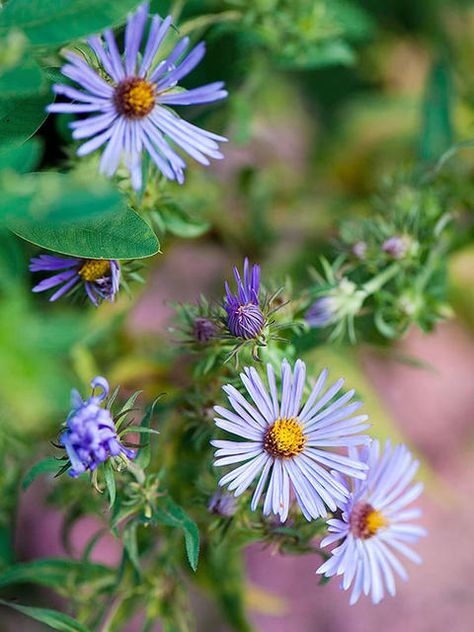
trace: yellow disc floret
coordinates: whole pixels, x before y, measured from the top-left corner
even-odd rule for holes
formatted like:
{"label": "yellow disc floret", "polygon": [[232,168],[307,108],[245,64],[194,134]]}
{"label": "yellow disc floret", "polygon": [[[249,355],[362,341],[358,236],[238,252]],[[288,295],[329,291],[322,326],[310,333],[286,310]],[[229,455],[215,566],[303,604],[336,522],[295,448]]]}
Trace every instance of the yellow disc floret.
{"label": "yellow disc floret", "polygon": [[90,282],[97,281],[97,280],[110,275],[110,262],[107,260],[94,260],[90,259],[86,260],[78,272],[81,277],[84,281]]}
{"label": "yellow disc floret", "polygon": [[115,89],[114,98],[115,105],[119,113],[124,115],[129,118],[142,118],[149,114],[154,108],[156,99],[155,94],[155,85],[139,77],[132,77],[126,79],[119,83]]}
{"label": "yellow disc floret", "polygon": [[304,449],[307,439],[303,432],[303,428],[296,418],[285,418],[279,419],[272,424],[266,432],[264,440],[264,449],[270,454],[275,457],[282,458],[289,458],[300,454]]}
{"label": "yellow disc floret", "polygon": [[364,502],[356,504],[353,508],[351,513],[349,522],[350,530],[356,537],[363,539],[367,539],[373,536],[381,529],[388,526],[388,521],[381,511],[374,509],[370,503]]}

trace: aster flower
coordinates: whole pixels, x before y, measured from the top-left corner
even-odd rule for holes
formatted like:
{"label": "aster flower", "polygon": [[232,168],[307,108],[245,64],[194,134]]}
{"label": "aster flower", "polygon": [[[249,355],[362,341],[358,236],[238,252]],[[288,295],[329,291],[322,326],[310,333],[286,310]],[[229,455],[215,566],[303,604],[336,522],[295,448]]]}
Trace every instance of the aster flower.
{"label": "aster flower", "polygon": [[422,513],[417,509],[406,508],[422,493],[422,483],[411,484],[419,464],[403,444],[392,449],[388,441],[381,455],[378,441],[373,441],[370,446],[363,448],[359,457],[354,449],[353,455],[369,466],[366,480],[353,481],[353,491],[342,508],[342,519],[328,519],[328,529],[330,533],[321,543],[322,547],[342,539],[341,544],[332,551],[332,555],[316,572],[327,576],[342,575],[341,587],[347,591],[353,583],[350,604],[356,603],[362,592],[366,595],[370,593],[373,603],[381,602],[385,591],[394,596],[396,591],[394,573],[406,580],[408,575],[396,555],[400,554],[418,564],[422,559],[408,546],[415,543],[427,532],[421,527],[410,523]]}
{"label": "aster flower", "polygon": [[83,285],[86,293],[92,303],[97,307],[102,300],[113,302],[116,294],[119,290],[120,280],[120,266],[117,260],[98,260],[44,254],[31,259],[29,269],[33,272],[55,272],[52,276],[45,279],[32,288],[32,292],[42,292],[60,286],[48,300],[55,301],[72,289]]}
{"label": "aster flower", "polygon": [[367,443],[368,437],[356,435],[368,427],[366,415],[353,416],[363,403],[357,401],[350,403],[354,394],[352,390],[332,401],[342,387],[344,380],[340,379],[323,393],[327,377],[327,369],[321,373],[306,403],[302,405],[306,374],[306,365],[298,359],[293,372],[285,359],[281,366],[281,397],[279,401],[274,371],[271,365],[266,365],[269,391],[254,368],[245,368],[240,377],[252,403],[231,385],[223,386],[233,411],[216,405],[215,410],[219,416],[214,419],[218,427],[242,438],[244,441],[213,440],[212,445],[217,448],[215,466],[224,466],[244,462],[221,478],[219,485],[225,485],[238,496],[248,489],[255,479],[259,478],[251,503],[251,509],[255,510],[266,487],[263,514],[277,513],[283,523],[289,513],[291,489],[307,521],[327,514],[326,505],[333,511],[347,500],[350,492],[347,486],[336,477],[335,472],[359,478],[365,478],[366,465],[330,450]]}
{"label": "aster flower", "polygon": [[357,285],[348,279],[344,277],[336,287],[329,290],[326,295],[319,297],[306,313],[305,319],[311,327],[319,328],[334,324],[348,318],[351,319],[359,312],[367,295],[365,291],[358,289]]}
{"label": "aster flower", "polygon": [[382,245],[382,250],[392,258],[395,259],[402,259],[406,254],[411,244],[410,239],[405,236],[392,236],[384,241]]}
{"label": "aster flower", "polygon": [[227,324],[230,333],[237,338],[252,339],[259,336],[265,324],[265,318],[260,307],[259,300],[260,274],[260,266],[255,264],[250,271],[248,257],[244,262],[244,277],[242,281],[237,267],[234,267],[234,274],[237,286],[237,293],[233,294],[230,290],[228,282],[225,283],[226,293],[226,298],[224,302],[224,307],[228,315]]}
{"label": "aster flower", "polygon": [[101,67],[98,72],[81,56],[69,51],[64,55],[68,62],[62,69],[62,74],[75,82],[79,88],[59,84],[52,86],[56,94],[71,99],[74,103],[54,103],[47,107],[49,112],[61,113],[96,114],[91,117],[72,122],[73,138],[80,140],[89,139],[78,148],[78,156],[84,156],[105,145],[100,164],[100,172],[110,177],[115,173],[122,158],[130,172],[134,189],[140,190],[142,182],[141,155],[146,151],[157,167],[168,179],[183,182],[186,163],[176,151],[172,143],[202,164],[209,165],[209,158],[219,159],[223,157],[219,150],[218,142],[227,139],[186,122],[168,107],[214,102],[227,96],[222,82],[216,82],[186,91],[178,87],[178,82],[197,66],[205,54],[205,45],[201,42],[186,55],[190,40],[186,37],[177,44],[168,56],[157,63],[156,58],[172,23],[170,15],[164,19],[155,14],[152,18],[146,43],[142,48],[149,12],[149,2],[144,2],[127,20],[124,39],[124,55],[120,56],[115,38],[111,30],[104,31],[103,36],[95,35],[87,40]]}
{"label": "aster flower", "polygon": [[[134,451],[123,446],[118,438],[114,421],[109,410],[100,406],[107,397],[109,392],[109,384],[105,378],[98,376],[91,381],[93,393],[89,399],[83,401],[79,393],[74,389],[71,396],[72,402],[72,408],[66,422],[66,428],[60,437],[60,442],[66,450],[71,466],[69,473],[72,477],[76,477],[88,470],[93,472],[99,464],[105,462],[108,458],[123,455],[131,460],[136,455]],[[102,389],[98,395],[94,394],[94,389]]]}

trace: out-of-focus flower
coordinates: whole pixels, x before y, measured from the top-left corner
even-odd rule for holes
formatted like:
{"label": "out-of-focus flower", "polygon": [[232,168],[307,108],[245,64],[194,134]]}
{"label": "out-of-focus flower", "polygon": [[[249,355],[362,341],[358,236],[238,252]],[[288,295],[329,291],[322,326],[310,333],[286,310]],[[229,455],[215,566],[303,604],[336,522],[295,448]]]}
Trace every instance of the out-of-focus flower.
{"label": "out-of-focus flower", "polygon": [[[104,462],[110,457],[115,457],[122,455],[130,459],[134,458],[136,452],[123,446],[118,438],[114,421],[109,410],[100,406],[107,397],[109,392],[109,384],[105,378],[99,376],[90,381],[94,392],[90,398],[84,401],[76,390],[72,390],[72,407],[66,422],[66,428],[60,437],[60,442],[66,450],[71,466],[69,473],[72,477],[76,477],[88,470],[93,472],[99,464]],[[102,389],[98,396],[94,394],[95,389]]]}
{"label": "out-of-focus flower", "polygon": [[217,490],[212,497],[208,505],[208,510],[210,513],[229,518],[235,514],[237,507],[237,503],[235,497],[228,493]]}
{"label": "out-of-focus flower", "polygon": [[120,266],[117,260],[105,260],[86,259],[44,254],[31,259],[29,269],[33,272],[52,272],[56,273],[45,279],[32,288],[32,292],[42,292],[60,286],[48,300],[55,301],[69,291],[82,285],[91,302],[97,307],[102,300],[113,302],[120,285]]}
{"label": "out-of-focus flower", "polygon": [[336,323],[346,318],[355,317],[361,308],[366,295],[364,291],[358,289],[357,285],[348,279],[344,277],[337,286],[329,290],[326,295],[319,297],[308,310],[305,315],[305,319],[311,327],[320,328]]}
{"label": "out-of-focus flower", "polygon": [[267,364],[268,390],[254,368],[245,368],[241,378],[253,404],[248,401],[234,386],[223,386],[234,411],[216,405],[215,410],[219,416],[215,420],[217,426],[246,440],[242,441],[213,440],[212,445],[217,448],[215,466],[223,466],[244,462],[224,476],[219,482],[239,496],[259,477],[251,504],[252,511],[256,508],[266,486],[263,514],[278,514],[282,522],[286,520],[290,505],[291,488],[303,513],[307,520],[327,515],[325,504],[333,511],[347,500],[349,489],[336,477],[335,472],[364,479],[367,465],[331,451],[331,448],[344,448],[368,442],[368,438],[357,434],[368,428],[366,415],[351,416],[363,404],[358,401],[349,403],[354,394],[353,390],[332,401],[342,387],[344,380],[339,380],[322,395],[327,376],[327,369],[322,372],[304,406],[302,402],[307,367],[300,359],[296,362],[293,375],[289,364],[285,359],[281,366],[281,399],[279,400],[274,372],[271,365]]}
{"label": "out-of-focus flower", "polygon": [[[422,513],[417,509],[406,508],[420,495],[423,487],[421,483],[410,485],[419,465],[407,448],[402,444],[393,449],[388,441],[381,456],[378,440],[361,450],[360,460],[368,465],[369,469],[365,481],[353,481],[353,492],[343,507],[342,519],[328,519],[329,534],[321,543],[322,547],[339,540],[344,541],[332,551],[332,555],[316,572],[327,576],[342,575],[341,587],[347,591],[353,582],[350,604],[356,603],[362,592],[366,595],[370,593],[373,603],[380,602],[386,590],[392,596],[396,593],[394,572],[406,581],[407,573],[395,554],[400,554],[417,564],[422,560],[408,545],[416,543],[427,532],[421,527],[410,523]],[[352,457],[358,458],[356,448]]]}
{"label": "out-of-focus flower", "polygon": [[226,294],[226,298],[224,303],[224,307],[228,315],[227,324],[230,333],[237,338],[250,339],[256,338],[260,335],[265,324],[265,318],[259,304],[260,266],[255,264],[250,271],[247,257],[244,262],[244,277],[242,281],[237,267],[234,267],[234,274],[237,286],[237,293],[233,294],[230,290],[229,284],[225,282]]}
{"label": "out-of-focus flower", "polygon": [[395,259],[402,259],[406,254],[411,244],[411,240],[407,237],[399,236],[394,236],[385,240],[382,245],[382,250],[392,258]]}
{"label": "out-of-focus flower", "polygon": [[351,250],[353,255],[357,258],[360,259],[364,259],[366,255],[367,249],[367,243],[363,241],[358,241],[353,245]]}
{"label": "out-of-focus flower", "polygon": [[189,123],[170,110],[169,106],[209,103],[228,96],[221,81],[185,91],[177,83],[197,66],[205,54],[205,44],[200,43],[186,55],[189,41],[187,37],[180,41],[166,58],[156,63],[156,56],[173,22],[170,16],[162,20],[158,15],[153,15],[147,41],[142,51],[142,43],[149,12],[149,2],[145,2],[128,19],[124,37],[124,54],[121,58],[112,30],[106,30],[102,36],[96,35],[87,40],[101,67],[98,73],[83,57],[71,52],[64,53],[68,62],[62,69],[62,74],[77,83],[80,89],[64,84],[53,85],[54,93],[72,99],[74,103],[54,103],[47,107],[49,112],[86,114],[93,113],[97,115],[70,123],[75,139],[89,139],[78,148],[78,155],[85,156],[106,144],[100,163],[100,172],[111,177],[116,171],[122,158],[130,172],[133,186],[138,191],[142,185],[141,155],[146,151],[157,167],[168,179],[183,183],[186,164],[172,146],[171,142],[202,164],[209,165],[209,158],[219,159],[223,157],[219,150],[218,142],[226,139]]}
{"label": "out-of-focus flower", "polygon": [[217,332],[217,327],[215,323],[211,320],[207,318],[203,317],[196,317],[193,323],[193,328],[192,333],[195,340],[200,343],[205,343],[212,339]]}

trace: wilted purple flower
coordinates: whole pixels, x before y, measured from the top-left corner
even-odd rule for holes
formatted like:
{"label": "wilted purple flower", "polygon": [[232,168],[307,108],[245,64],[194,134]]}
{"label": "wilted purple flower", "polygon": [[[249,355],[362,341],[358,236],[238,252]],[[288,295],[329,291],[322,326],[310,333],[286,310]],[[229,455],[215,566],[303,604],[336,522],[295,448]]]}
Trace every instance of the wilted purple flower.
{"label": "wilted purple flower", "polygon": [[120,266],[117,260],[97,260],[44,254],[31,259],[29,269],[33,272],[44,271],[56,273],[42,281],[32,288],[32,292],[42,292],[60,286],[49,300],[54,301],[79,284],[83,284],[87,295],[94,305],[98,306],[101,300],[113,302],[116,294],[119,290],[120,280]]}
{"label": "wilted purple flower", "polygon": [[391,257],[395,259],[402,259],[405,255],[409,247],[410,243],[409,239],[406,237],[394,236],[385,240],[382,245],[382,250],[386,253]]}
{"label": "wilted purple flower", "polygon": [[175,105],[190,105],[214,102],[227,96],[221,81],[189,90],[182,90],[177,83],[197,66],[205,54],[205,44],[200,43],[186,55],[190,40],[186,37],[177,44],[166,58],[156,63],[156,56],[171,26],[171,15],[162,20],[157,14],[152,18],[146,43],[142,51],[142,43],[149,15],[148,0],[128,17],[124,38],[124,56],[120,56],[114,34],[108,28],[102,36],[96,35],[87,40],[101,66],[100,72],[90,66],[82,56],[72,52],[64,53],[68,63],[61,69],[64,75],[78,84],[80,89],[64,84],[53,85],[55,93],[71,99],[74,103],[54,103],[47,107],[49,112],[64,113],[97,114],[70,124],[75,139],[90,139],[79,147],[77,155],[84,156],[107,144],[100,161],[100,171],[110,177],[116,172],[122,157],[131,174],[133,188],[140,190],[142,183],[141,155],[146,151],[157,167],[168,179],[183,182],[186,163],[171,145],[170,141],[202,164],[209,165],[209,158],[222,159],[217,140],[225,142],[225,138],[202,129],[183,120],[168,107]]}
{"label": "wilted purple flower", "polygon": [[216,333],[217,327],[215,323],[209,319],[204,317],[196,317],[193,324],[193,336],[196,341],[200,343],[205,343],[212,339]]}
{"label": "wilted purple flower", "polygon": [[[116,457],[122,454],[131,460],[136,455],[134,451],[123,446],[117,436],[115,424],[109,410],[101,407],[101,403],[105,400],[109,392],[109,384],[105,378],[98,376],[91,381],[93,392],[92,396],[87,400],[83,401],[79,393],[74,389],[71,396],[72,400],[72,408],[66,422],[66,428],[60,437],[60,442],[65,448],[71,464],[70,475],[76,477],[88,470],[93,472],[100,463],[104,462],[110,457]],[[103,389],[99,395],[93,395],[96,388]]]}
{"label": "wilted purple flower", "polygon": [[330,324],[334,315],[334,299],[328,296],[324,296],[317,299],[307,311],[305,315],[305,319],[310,326],[316,328],[324,327]]}
{"label": "wilted purple flower", "polygon": [[423,488],[421,482],[409,487],[419,464],[403,444],[393,448],[388,441],[382,455],[378,441],[373,441],[371,445],[363,448],[359,457],[354,447],[351,455],[369,466],[366,480],[353,481],[353,492],[343,506],[342,519],[328,519],[329,534],[321,543],[321,547],[342,539],[341,544],[332,551],[332,555],[316,572],[327,576],[342,575],[341,587],[347,591],[353,582],[350,604],[356,603],[362,592],[367,596],[370,592],[373,603],[378,603],[383,598],[385,589],[394,597],[396,591],[393,571],[403,579],[407,580],[407,572],[394,554],[401,554],[417,564],[422,559],[406,545],[416,543],[426,530],[410,523],[422,513],[417,509],[406,509],[419,495]]}
{"label": "wilted purple flower", "polygon": [[237,267],[234,267],[234,274],[237,285],[237,293],[233,294],[230,290],[228,282],[225,283],[226,293],[226,298],[224,303],[224,307],[228,315],[227,324],[228,328],[232,335],[238,338],[249,339],[255,338],[259,336],[265,324],[265,318],[259,304],[260,266],[255,264],[249,273],[249,262],[247,257],[244,262],[244,279],[242,280]]}
{"label": "wilted purple flower", "polygon": [[236,500],[234,496],[225,492],[218,490],[212,497],[208,505],[208,510],[210,513],[229,518],[235,514],[237,508],[237,504]]}
{"label": "wilted purple flower", "polygon": [[293,375],[288,361],[284,360],[281,366],[281,399],[279,400],[274,372],[271,365],[267,364],[268,389],[254,368],[245,368],[240,377],[253,403],[249,402],[233,385],[223,386],[233,411],[216,405],[215,410],[219,416],[215,420],[217,426],[245,440],[242,441],[212,440],[212,445],[217,448],[215,466],[224,466],[242,463],[223,476],[218,485],[226,485],[237,497],[247,490],[254,480],[258,478],[250,509],[255,510],[266,487],[263,515],[278,514],[282,522],[287,519],[290,505],[290,489],[294,492],[298,504],[307,520],[327,515],[326,505],[333,511],[347,501],[350,491],[334,472],[365,479],[366,464],[331,451],[332,448],[342,448],[367,443],[368,437],[357,434],[368,428],[366,415],[352,415],[363,404],[358,401],[349,403],[354,394],[354,389],[332,401],[342,387],[344,380],[339,380],[322,394],[327,376],[327,369],[321,373],[306,403],[301,405],[305,386],[306,366],[300,359],[296,362]]}

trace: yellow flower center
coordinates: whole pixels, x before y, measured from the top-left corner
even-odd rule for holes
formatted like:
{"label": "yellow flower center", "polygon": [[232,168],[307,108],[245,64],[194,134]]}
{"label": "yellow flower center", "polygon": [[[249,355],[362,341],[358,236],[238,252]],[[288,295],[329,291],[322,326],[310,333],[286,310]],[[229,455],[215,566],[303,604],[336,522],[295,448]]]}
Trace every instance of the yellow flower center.
{"label": "yellow flower center", "polygon": [[288,418],[284,417],[274,422],[266,432],[264,440],[264,449],[270,454],[275,457],[284,458],[289,458],[300,454],[304,449],[307,439],[303,432],[303,428],[296,418]]}
{"label": "yellow flower center", "polygon": [[82,266],[79,270],[79,274],[84,281],[92,282],[102,278],[110,274],[110,262],[107,260],[86,260]]}
{"label": "yellow flower center", "polygon": [[142,118],[148,115],[153,109],[155,105],[155,85],[143,79],[136,77],[126,78],[115,87],[114,101],[118,112],[129,118]]}
{"label": "yellow flower center", "polygon": [[355,505],[352,510],[349,522],[350,530],[356,537],[363,539],[367,539],[375,535],[379,530],[388,525],[388,521],[381,511],[375,510],[369,503],[363,502]]}

